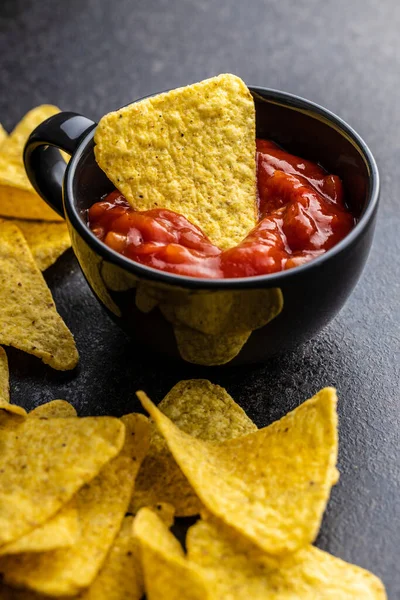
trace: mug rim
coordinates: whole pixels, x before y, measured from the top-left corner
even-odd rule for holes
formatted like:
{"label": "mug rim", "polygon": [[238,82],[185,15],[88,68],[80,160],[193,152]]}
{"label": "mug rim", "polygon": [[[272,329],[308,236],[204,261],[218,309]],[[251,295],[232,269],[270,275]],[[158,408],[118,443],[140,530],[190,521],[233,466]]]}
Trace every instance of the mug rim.
{"label": "mug rim", "polygon": [[[84,137],[68,163],[64,179],[63,194],[65,211],[72,225],[86,242],[104,259],[139,277],[186,288],[207,290],[214,289],[238,289],[264,287],[279,287],[289,278],[293,278],[313,269],[321,267],[325,262],[334,257],[350,246],[360,237],[372,218],[378,205],[380,189],[380,179],[377,164],[369,147],[357,132],[342,119],[332,112],[318,104],[293,94],[261,86],[249,86],[252,95],[260,93],[261,98],[273,103],[283,105],[290,109],[303,111],[323,118],[328,125],[333,125],[340,134],[345,136],[356,147],[367,166],[370,184],[363,213],[351,231],[339,242],[323,254],[302,265],[290,269],[263,275],[235,278],[199,278],[171,273],[140,264],[115,251],[99,240],[84,222],[76,206],[73,190],[73,182],[77,167],[88,145],[94,137],[96,126]],[[133,101],[137,102],[156,94],[150,94]]]}

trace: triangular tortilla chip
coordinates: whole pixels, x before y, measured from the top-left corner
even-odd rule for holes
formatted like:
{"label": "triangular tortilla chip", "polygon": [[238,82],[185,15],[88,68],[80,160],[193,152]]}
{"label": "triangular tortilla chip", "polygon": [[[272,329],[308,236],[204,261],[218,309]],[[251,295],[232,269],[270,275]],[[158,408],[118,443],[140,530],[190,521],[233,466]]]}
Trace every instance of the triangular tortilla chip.
{"label": "triangular tortilla chip", "polygon": [[[181,429],[199,439],[221,441],[244,435],[258,428],[224,389],[206,380],[184,380],[175,385],[157,407]],[[151,446],[137,477],[134,494],[130,508],[131,512],[136,513],[140,507],[166,502],[174,506],[177,516],[191,516],[199,513],[202,506],[197,496],[171,454],[165,441],[153,423],[152,425]]]}
{"label": "triangular tortilla chip", "polygon": [[0,221],[0,344],[10,345],[36,356],[55,369],[66,370],[74,368],[78,361],[78,354],[73,337],[60,316],[57,312],[52,296],[41,273],[35,263],[26,241],[19,229],[14,224],[4,221]]}
{"label": "triangular tortilla chip", "polygon": [[133,528],[134,534],[139,542],[147,600],[204,600],[211,599],[201,573],[195,564],[190,565],[187,561],[182,548],[177,540],[157,515],[151,509],[144,508],[139,511],[134,521]]}
{"label": "triangular tortilla chip", "polygon": [[34,221],[18,219],[11,220],[22,232],[29,246],[35,261],[40,270],[43,271],[55,263],[58,258],[71,246],[71,241],[66,223],[54,223],[43,221]]}
{"label": "triangular tortilla chip", "polygon": [[[81,535],[77,544],[69,548],[33,555],[26,554],[19,557],[4,557],[0,562],[0,570],[6,583],[20,587],[26,587],[36,592],[56,596],[72,595],[91,585],[103,564],[119,530],[130,500],[135,477],[140,466],[140,460],[134,461],[129,455],[132,450],[132,439],[136,439],[138,444],[138,456],[141,456],[141,446],[145,438],[143,425],[145,417],[137,414],[137,419],[127,419],[126,444],[119,455],[102,468],[97,477],[82,488],[76,496],[81,528]],[[80,422],[85,419],[60,419],[60,421]],[[79,456],[85,451],[81,447]],[[33,422],[37,419],[27,419]]]}
{"label": "triangular tortilla chip", "polygon": [[148,452],[150,443],[150,426],[149,419],[144,415],[136,413],[133,413],[122,416],[121,420],[124,424],[126,428],[126,433],[124,445],[121,454],[129,457],[136,463],[141,464]]}
{"label": "triangular tortilla chip", "polygon": [[124,425],[117,419],[109,417],[87,418],[63,418],[51,419],[23,418],[5,414],[2,419],[0,465],[0,545],[14,541],[45,522],[59,511],[63,505],[69,501],[77,490],[96,476],[102,467],[121,450],[124,438]]}
{"label": "triangular tortilla chip", "polygon": [[9,378],[8,361],[6,353],[4,349],[0,346],[0,400],[3,400],[5,402],[10,402]]}
{"label": "triangular tortilla chip", "polygon": [[308,546],[296,553],[278,559],[267,556],[253,547],[246,546],[243,539],[232,531],[219,527],[214,523],[199,521],[188,530],[187,541],[188,559],[194,562],[207,574],[215,598],[238,600],[245,598],[253,600],[308,600],[312,599],[325,600],[346,600],[350,599],[369,600],[386,600],[386,595],[383,584],[376,576],[361,568],[345,562],[312,546]]}
{"label": "triangular tortilla chip", "polygon": [[251,93],[241,79],[231,74],[225,74],[145,99],[108,114],[101,119],[95,133],[95,156],[98,164],[136,210],[166,208],[182,214],[203,230],[213,243],[223,249],[237,245],[256,224],[257,213],[256,198],[255,109]]}
{"label": "triangular tortilla chip", "polygon": [[[28,415],[27,414],[24,408],[17,405],[11,404],[8,400],[4,400],[4,399],[0,397],[0,409],[1,411],[5,411],[8,415],[17,415],[22,417],[26,417]],[[7,427],[7,420],[2,419],[1,424],[2,427]]]}
{"label": "triangular tortilla chip", "polygon": [[57,107],[49,105],[41,105],[28,112],[18,124],[9,136],[5,138],[0,148],[0,216],[15,217],[25,219],[35,219],[53,221],[59,221],[63,219],[46,204],[44,200],[35,192],[26,174],[23,162],[23,149],[30,134],[38,125],[51,116],[60,112]]}
{"label": "triangular tortilla chip", "polygon": [[318,532],[331,489],[337,457],[338,436],[337,432],[336,393],[333,388],[326,388],[278,421],[267,427],[245,436],[220,443],[199,440],[177,428],[143,393],[138,393],[139,398],[163,435],[173,456],[207,510],[270,554],[283,554],[294,551],[313,541]]}
{"label": "triangular tortilla chip", "polygon": [[43,419],[64,417],[76,417],[77,413],[75,409],[71,404],[66,401],[57,399],[38,406],[29,412],[29,417],[37,417]]}
{"label": "triangular tortilla chip", "polygon": [[144,587],[142,571],[137,540],[133,536],[132,526],[133,522],[133,516],[125,517],[118,535],[111,549],[108,554],[105,562],[97,577],[86,593],[81,596],[81,600],[139,600],[143,597]]}

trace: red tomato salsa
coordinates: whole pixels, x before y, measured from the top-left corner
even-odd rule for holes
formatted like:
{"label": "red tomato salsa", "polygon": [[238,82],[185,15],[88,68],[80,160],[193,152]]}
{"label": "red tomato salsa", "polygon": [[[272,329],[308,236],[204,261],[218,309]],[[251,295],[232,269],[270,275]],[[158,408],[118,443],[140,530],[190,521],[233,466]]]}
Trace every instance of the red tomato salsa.
{"label": "red tomato salsa", "polygon": [[257,139],[257,172],[259,207],[259,223],[238,246],[224,251],[213,245],[200,229],[187,220],[184,216],[166,209],[156,209],[140,212],[133,209],[121,193],[116,190],[107,195],[103,200],[94,204],[88,211],[88,224],[97,237],[114,250],[139,263],[176,274],[205,278],[222,278],[255,276],[273,273],[301,265],[322,254],[344,238],[354,225],[355,220],[345,205],[342,183],[338,176],[328,174],[320,165],[287,153],[271,141]]}

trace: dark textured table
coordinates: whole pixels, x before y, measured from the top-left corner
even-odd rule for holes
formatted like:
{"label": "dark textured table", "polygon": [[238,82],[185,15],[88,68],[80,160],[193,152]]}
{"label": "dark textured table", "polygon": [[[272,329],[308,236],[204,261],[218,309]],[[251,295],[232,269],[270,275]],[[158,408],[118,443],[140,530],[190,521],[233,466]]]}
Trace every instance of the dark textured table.
{"label": "dark textured table", "polygon": [[400,4],[395,0],[378,3],[373,0],[280,1],[198,0],[71,0],[60,2],[53,0],[1,0],[0,9],[0,120],[9,130],[30,107],[47,101],[95,118],[142,95],[193,82],[221,72],[237,72],[248,84],[263,85],[296,93],[324,105],[347,120],[368,142],[380,166],[382,181],[381,205],[374,245],[364,275],[342,312],[319,336],[291,354],[273,359],[263,366],[207,369],[166,363],[161,357],[148,357],[108,319],[90,293],[70,250],[45,274],[60,312],[76,337],[82,360],[76,373],[58,373],[42,365],[37,359],[9,350],[13,402],[29,407],[58,397],[71,401],[81,414],[120,414],[139,408],[133,392],[142,387],[158,402],[178,379],[203,376],[225,386],[260,427],[273,421],[326,385],[336,385],[339,394],[340,432],[339,468],[342,476],[332,495],[317,544],[336,555],[367,568],[383,578],[391,599],[400,598],[400,501],[399,417],[400,271],[399,165]]}

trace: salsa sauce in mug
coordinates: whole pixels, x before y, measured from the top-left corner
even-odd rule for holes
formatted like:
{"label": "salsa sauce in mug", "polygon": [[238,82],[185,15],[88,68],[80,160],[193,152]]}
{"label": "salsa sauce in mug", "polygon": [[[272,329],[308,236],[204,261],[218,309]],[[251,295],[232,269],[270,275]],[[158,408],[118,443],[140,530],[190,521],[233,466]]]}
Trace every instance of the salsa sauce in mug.
{"label": "salsa sauce in mug", "polygon": [[272,141],[257,139],[257,178],[259,205],[259,223],[239,245],[224,251],[212,244],[202,231],[182,215],[166,209],[155,209],[144,211],[135,211],[120,192],[116,190],[107,195],[88,210],[88,224],[93,233],[109,247],[136,262],[164,271],[181,275],[203,278],[232,278],[264,275],[281,271],[303,264],[324,253],[346,236],[355,224],[355,220],[345,203],[342,183],[339,177],[327,173],[320,165],[293,155],[283,150]]}

